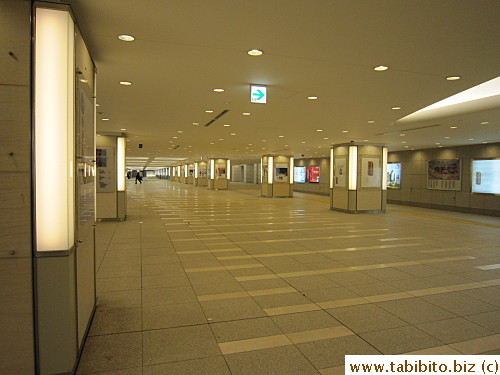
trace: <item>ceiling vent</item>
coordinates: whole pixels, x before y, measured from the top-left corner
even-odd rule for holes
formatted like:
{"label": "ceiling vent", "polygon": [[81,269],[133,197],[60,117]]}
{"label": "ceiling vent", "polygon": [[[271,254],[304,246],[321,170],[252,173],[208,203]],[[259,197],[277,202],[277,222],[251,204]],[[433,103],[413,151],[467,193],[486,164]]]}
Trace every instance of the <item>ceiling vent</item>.
{"label": "ceiling vent", "polygon": [[206,124],[205,123],[204,127],[208,127],[209,126],[224,115],[228,112],[230,111],[228,110],[224,110],[220,113],[210,121]]}
{"label": "ceiling vent", "polygon": [[408,129],[404,129],[387,132],[376,134],[378,136],[382,135],[397,134],[402,133],[406,133],[410,131],[425,129],[429,128],[438,127],[442,125],[436,124],[432,125],[425,126],[412,128]]}

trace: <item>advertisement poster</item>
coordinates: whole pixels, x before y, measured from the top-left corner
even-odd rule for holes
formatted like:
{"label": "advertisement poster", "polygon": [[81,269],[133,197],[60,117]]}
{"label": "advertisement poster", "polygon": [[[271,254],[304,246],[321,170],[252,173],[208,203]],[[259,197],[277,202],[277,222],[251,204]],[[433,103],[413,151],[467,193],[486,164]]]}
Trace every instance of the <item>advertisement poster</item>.
{"label": "advertisement poster", "polygon": [[337,158],[339,159],[334,159],[334,186],[341,187],[346,187],[347,164],[347,159],[345,158]]}
{"label": "advertisement poster", "polygon": [[387,166],[387,188],[392,189],[400,189],[401,187],[401,182],[400,184],[401,176],[401,163],[388,163]]}
{"label": "advertisement poster", "polygon": [[268,165],[266,164],[262,166],[262,183],[268,183]]}
{"label": "advertisement poster", "polygon": [[362,158],[361,177],[361,187],[381,187],[381,179],[380,162],[379,158]]}
{"label": "advertisement poster", "polygon": [[300,167],[294,167],[294,182],[297,183],[305,183],[306,181],[306,167],[302,166]]}
{"label": "advertisement poster", "polygon": [[450,190],[461,191],[461,182],[460,159],[450,159],[448,160],[428,160],[427,187],[427,189]]}
{"label": "advertisement poster", "polygon": [[473,160],[472,163],[472,175],[471,173],[472,181],[471,185],[473,194],[474,193],[500,194],[500,160]]}
{"label": "advertisement poster", "polygon": [[276,164],[275,169],[275,181],[278,182],[287,182],[288,180],[288,164]]}
{"label": "advertisement poster", "polygon": [[190,176],[192,176],[190,177],[194,176],[194,169],[189,169],[189,173],[188,171],[189,175]]}
{"label": "advertisement poster", "polygon": [[316,166],[309,166],[307,167],[306,168],[306,174],[307,182],[314,183],[319,183],[320,181],[320,167]]}
{"label": "advertisement poster", "polygon": [[226,178],[226,165],[224,164],[217,164],[216,167],[216,175],[217,179],[224,178]]}
{"label": "advertisement poster", "polygon": [[96,191],[100,193],[107,192],[114,192],[115,190],[114,178],[115,174],[114,161],[114,149],[111,147],[98,147],[96,150],[96,156],[97,178]]}
{"label": "advertisement poster", "polygon": [[207,176],[207,167],[205,166],[200,166],[199,169],[198,174],[199,172],[199,178],[206,178]]}

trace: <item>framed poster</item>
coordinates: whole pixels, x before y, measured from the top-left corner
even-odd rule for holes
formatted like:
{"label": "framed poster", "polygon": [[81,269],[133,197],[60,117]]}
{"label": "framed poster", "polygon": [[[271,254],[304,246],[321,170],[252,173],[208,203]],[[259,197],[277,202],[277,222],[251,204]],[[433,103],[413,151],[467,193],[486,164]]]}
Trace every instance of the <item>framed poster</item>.
{"label": "framed poster", "polygon": [[217,179],[224,178],[226,178],[226,164],[217,164],[216,167],[216,175]]}
{"label": "framed poster", "polygon": [[461,191],[461,170],[460,159],[443,159],[439,160],[428,160],[427,177],[427,189],[448,190]]}
{"label": "framed poster", "polygon": [[96,149],[96,156],[97,178],[96,191],[100,193],[109,192],[115,192],[115,186],[114,179],[115,175],[114,154],[114,147],[102,147],[98,146]]}
{"label": "framed poster", "polygon": [[316,166],[309,166],[307,167],[306,168],[306,178],[307,182],[312,183],[319,183],[320,181],[320,167]]}
{"label": "framed poster", "polygon": [[274,180],[277,182],[287,182],[288,180],[288,164],[276,164],[275,169],[275,173]]}
{"label": "framed poster", "polygon": [[361,158],[361,187],[381,187],[381,177],[380,158]]}
{"label": "framed poster", "polygon": [[387,166],[387,188],[390,189],[400,189],[401,187],[401,182],[400,184],[401,176],[401,163],[388,163]]}
{"label": "framed poster", "polygon": [[472,160],[472,171],[471,175],[472,179],[471,185],[473,193],[500,194],[500,160]]}
{"label": "framed poster", "polygon": [[297,183],[305,183],[306,181],[306,167],[304,166],[300,166],[298,167],[294,167],[294,182]]}
{"label": "framed poster", "polygon": [[346,187],[347,164],[347,159],[345,158],[335,158],[334,161],[334,186],[341,187]]}

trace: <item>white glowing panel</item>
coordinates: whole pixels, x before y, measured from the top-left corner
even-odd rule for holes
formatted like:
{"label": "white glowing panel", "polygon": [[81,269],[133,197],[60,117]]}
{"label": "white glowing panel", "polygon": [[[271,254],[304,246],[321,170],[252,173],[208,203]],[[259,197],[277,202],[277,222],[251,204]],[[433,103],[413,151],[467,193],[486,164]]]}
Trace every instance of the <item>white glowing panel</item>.
{"label": "white glowing panel", "polygon": [[274,157],[270,156],[268,158],[268,184],[272,184],[273,182],[273,158]]}
{"label": "white glowing panel", "polygon": [[356,190],[357,186],[357,146],[349,146],[349,176],[348,189],[351,190]]}
{"label": "white glowing panel", "polygon": [[264,104],[267,103],[267,87],[265,86],[259,86],[251,85],[251,103],[260,103]]}
{"label": "white glowing panel", "polygon": [[382,190],[387,190],[387,165],[388,149],[387,147],[383,147],[382,152],[383,152],[382,157]]}
{"label": "white glowing panel", "polygon": [[212,158],[210,161],[210,179],[212,179],[212,181],[215,177],[215,162]]}
{"label": "white glowing panel", "polygon": [[263,158],[261,158],[260,163],[260,182],[263,183]]}
{"label": "white glowing panel", "polygon": [[334,152],[333,147],[330,151],[330,168],[329,175],[330,173],[329,182],[330,189],[333,189],[334,173]]}
{"label": "white glowing panel", "polygon": [[198,163],[195,163],[194,166],[194,170],[195,178],[198,178]]}
{"label": "white glowing panel", "polygon": [[226,167],[227,173],[226,171],[227,175],[227,179],[230,180],[231,176],[231,164],[230,160],[227,160],[227,169]]}
{"label": "white glowing panel", "polygon": [[126,142],[124,137],[117,137],[117,191],[125,191],[125,179],[126,175],[125,158],[125,142]]}
{"label": "white glowing panel", "polygon": [[181,166],[177,166],[177,176],[181,177]]}
{"label": "white glowing panel", "polygon": [[187,178],[188,176],[188,165],[184,165],[184,177]]}
{"label": "white glowing panel", "polygon": [[294,182],[294,173],[292,173],[294,170],[294,158],[292,157],[290,157],[290,168],[289,166],[290,174],[289,172],[290,178],[290,184],[293,184]]}
{"label": "white glowing panel", "polygon": [[74,137],[74,23],[69,13],[65,11],[36,8],[35,50],[35,157],[36,231],[36,251],[55,251],[68,250],[74,246]]}

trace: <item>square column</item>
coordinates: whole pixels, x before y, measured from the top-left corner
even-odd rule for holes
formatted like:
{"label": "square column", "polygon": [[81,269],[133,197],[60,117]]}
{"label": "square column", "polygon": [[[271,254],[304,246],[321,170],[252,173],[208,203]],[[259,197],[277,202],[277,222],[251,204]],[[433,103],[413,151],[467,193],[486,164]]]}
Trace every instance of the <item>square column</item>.
{"label": "square column", "polygon": [[387,148],[382,145],[371,145],[361,144],[353,143],[334,145],[331,150],[330,159],[330,209],[350,213],[381,213],[386,211],[386,182]]}
{"label": "square column", "polygon": [[214,158],[209,160],[209,171],[208,188],[212,190],[228,190],[231,176],[231,164],[229,159],[223,158]]}
{"label": "square column", "polygon": [[261,197],[276,197],[289,198],[293,197],[293,157],[281,155],[280,156],[264,155],[261,160]]}
{"label": "square column", "polygon": [[194,164],[194,185],[197,186],[208,186],[208,164],[205,162],[197,162],[195,163]]}

